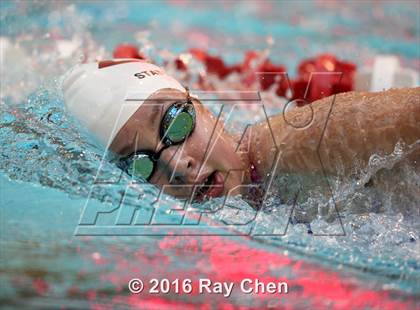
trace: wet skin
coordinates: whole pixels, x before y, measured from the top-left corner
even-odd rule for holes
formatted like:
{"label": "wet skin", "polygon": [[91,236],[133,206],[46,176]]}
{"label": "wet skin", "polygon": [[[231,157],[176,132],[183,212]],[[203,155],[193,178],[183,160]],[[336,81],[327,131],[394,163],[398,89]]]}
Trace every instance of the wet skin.
{"label": "wet skin", "polygon": [[[165,192],[179,198],[190,198],[195,185],[197,193],[206,180],[212,185],[201,189],[209,196],[236,195],[244,192],[239,186],[245,183],[249,183],[249,161],[247,155],[237,152],[238,140],[225,131],[221,122],[194,97],[192,101],[196,112],[196,124],[194,130],[184,143],[171,146],[163,151],[158,161],[157,167],[150,182],[164,189]],[[177,90],[163,89],[151,95],[141,106],[118,133],[110,147],[112,151],[121,156],[126,156],[137,150],[150,150],[157,153],[163,147],[159,133],[161,120],[169,106],[177,101],[185,101],[187,94]]]}
{"label": "wet skin", "polygon": [[[420,87],[395,89],[375,93],[365,92],[348,92],[324,98],[314,102],[309,106],[294,109],[289,112],[272,117],[266,122],[259,123],[252,127],[251,148],[250,152],[252,156],[257,156],[259,160],[254,160],[257,170],[264,175],[270,171],[273,162],[277,162],[275,174],[293,173],[324,172],[331,175],[339,173],[346,175],[353,173],[357,168],[365,168],[372,154],[378,154],[383,155],[392,153],[396,145],[399,141],[409,145],[420,141]],[[420,156],[418,150],[409,155],[408,161],[419,160]],[[272,130],[278,154],[269,133],[268,123]]]}
{"label": "wet skin", "polygon": [[[247,190],[239,185],[251,184],[250,169],[252,163],[263,181],[270,175],[273,163],[278,161],[274,174],[292,172],[303,173],[321,170],[320,157],[325,172],[335,174],[339,168],[349,174],[356,165],[365,166],[373,153],[388,154],[392,152],[397,142],[402,141],[408,145],[420,140],[420,88],[395,89],[379,93],[351,92],[325,98],[312,103],[310,107],[298,108],[286,113],[277,115],[264,122],[253,125],[244,136],[240,149],[249,143],[250,149],[248,153],[237,151],[239,139],[225,131],[222,124],[197,100],[193,100],[197,115],[196,126],[191,136],[182,144],[170,147],[163,151],[151,181],[173,196],[187,198],[191,196],[192,185],[201,185],[209,175],[212,179],[212,185],[219,189],[212,191],[210,196],[245,194]],[[127,155],[137,150],[149,150],[158,151],[163,147],[160,143],[159,130],[160,122],[166,109],[176,100],[185,100],[187,94],[174,90],[162,90],[152,95],[138,110],[118,133],[111,146],[111,150],[120,155]],[[319,144],[319,158],[316,152]],[[418,153],[410,155],[416,157]]]}

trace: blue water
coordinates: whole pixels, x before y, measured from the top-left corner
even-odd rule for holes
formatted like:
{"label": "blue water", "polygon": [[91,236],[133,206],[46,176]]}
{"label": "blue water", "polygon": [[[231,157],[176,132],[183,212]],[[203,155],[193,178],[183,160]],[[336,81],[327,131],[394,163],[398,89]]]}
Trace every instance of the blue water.
{"label": "blue water", "polygon": [[[0,126],[1,230],[2,297],[11,302],[28,293],[23,287],[38,269],[54,288],[53,296],[62,297],[70,284],[77,282],[82,289],[97,288],[95,280],[103,271],[102,267],[91,265],[73,250],[79,248],[103,253],[109,245],[122,244],[128,248],[142,245],[153,255],[154,237],[133,237],[86,240],[73,235],[88,196],[93,207],[108,209],[118,204],[129,181],[114,165],[103,160],[103,153],[77,121],[64,112],[60,86],[61,76],[71,66],[83,59],[107,58],[118,43],[129,42],[139,45],[145,54],[161,63],[192,47],[206,48],[230,63],[240,62],[246,50],[267,50],[273,62],[286,65],[292,76],[299,61],[322,52],[331,52],[360,66],[369,63],[375,54],[389,53],[398,55],[404,64],[418,70],[420,66],[420,39],[419,4],[413,1],[359,2],[304,1],[276,2],[195,2],[185,6],[150,1],[86,2],[17,2],[1,1],[2,82]],[[400,161],[399,153],[409,153],[409,146],[400,146],[392,156],[379,157],[379,164],[369,167],[366,171],[384,185],[377,190],[347,182],[334,187],[335,196],[344,206],[355,204],[360,208],[349,207],[342,209],[340,221],[328,204],[328,198],[310,192],[311,203],[301,205],[309,210],[298,210],[295,221],[287,222],[291,206],[274,192],[264,211],[256,219],[258,232],[264,235],[288,231],[284,236],[254,236],[251,241],[245,241],[249,246],[284,252],[336,269],[344,269],[378,289],[394,288],[413,294],[420,294],[419,208],[420,202],[418,167]],[[256,215],[251,207],[239,198],[231,202],[234,208],[210,214],[209,219],[219,224],[221,232],[226,221],[242,223]],[[151,211],[158,189],[149,186],[142,189],[140,201],[137,192],[128,193],[126,201],[127,206],[140,206],[144,212]],[[164,195],[161,214],[169,224],[179,222],[178,216],[165,211],[182,202]],[[109,179],[122,178],[119,183],[90,190],[100,167],[102,177]],[[69,54],[59,49],[58,39],[77,47]],[[84,281],[74,279],[81,266],[91,272]],[[221,203],[217,200],[195,207],[213,210]],[[233,121],[243,125],[243,119],[256,117],[246,111]],[[235,226],[235,233],[248,232],[249,226]],[[22,274],[23,284],[16,286],[16,274]],[[278,191],[282,189],[289,180],[278,180]],[[175,266],[183,266],[181,258],[174,256]],[[281,110],[271,105],[270,114]]]}

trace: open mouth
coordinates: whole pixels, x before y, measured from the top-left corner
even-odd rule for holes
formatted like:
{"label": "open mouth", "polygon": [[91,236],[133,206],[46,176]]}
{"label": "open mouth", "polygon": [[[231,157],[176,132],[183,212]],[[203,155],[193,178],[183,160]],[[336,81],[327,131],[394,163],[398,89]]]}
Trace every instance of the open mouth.
{"label": "open mouth", "polygon": [[202,185],[197,185],[197,186],[194,192],[194,200],[198,201],[202,201],[203,200],[207,197],[216,197],[221,196],[224,190],[224,178],[222,174],[218,171],[215,171],[209,175],[204,181]]}

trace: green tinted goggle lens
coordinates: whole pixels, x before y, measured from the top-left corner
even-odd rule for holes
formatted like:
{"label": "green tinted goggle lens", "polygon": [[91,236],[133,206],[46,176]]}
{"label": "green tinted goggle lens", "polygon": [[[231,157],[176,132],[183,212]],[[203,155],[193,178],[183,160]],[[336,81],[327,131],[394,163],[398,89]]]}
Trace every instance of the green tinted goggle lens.
{"label": "green tinted goggle lens", "polygon": [[152,175],[154,168],[154,163],[148,155],[144,154],[141,154],[136,156],[132,163],[131,172],[132,170],[132,175],[136,177],[141,177],[147,180],[148,180],[151,175]]}
{"label": "green tinted goggle lens", "polygon": [[166,113],[161,123],[160,134],[164,142],[165,146],[156,154],[152,152],[138,152],[134,155],[130,155],[128,159],[123,159],[125,166],[123,169],[134,177],[141,177],[148,181],[149,181],[153,174],[155,169],[156,162],[159,158],[162,151],[171,145],[183,142],[193,131],[195,123],[195,111],[193,106],[190,101],[189,104],[181,104],[183,105],[176,104],[172,105]]}
{"label": "green tinted goggle lens", "polygon": [[192,117],[189,113],[185,112],[180,112],[171,122],[168,129],[166,133],[166,137],[172,141],[173,143],[177,143],[183,140],[189,135],[193,128],[193,119]]}

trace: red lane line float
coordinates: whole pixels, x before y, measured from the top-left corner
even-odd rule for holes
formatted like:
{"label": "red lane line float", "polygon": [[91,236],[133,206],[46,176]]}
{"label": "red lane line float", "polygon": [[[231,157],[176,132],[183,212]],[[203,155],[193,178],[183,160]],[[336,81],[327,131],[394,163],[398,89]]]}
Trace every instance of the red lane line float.
{"label": "red lane line float", "polygon": [[[268,58],[263,58],[258,52],[252,51],[246,52],[242,63],[229,66],[218,56],[209,55],[206,51],[198,49],[189,49],[190,54],[205,65],[208,74],[214,74],[223,80],[232,73],[237,73],[241,74],[241,80],[245,86],[250,87],[258,78],[259,84],[259,89],[265,91],[274,85],[277,96],[286,97],[290,99],[304,98],[309,102],[311,102],[337,93],[350,91],[354,89],[354,76],[356,69],[356,65],[350,62],[338,60],[333,54],[322,54],[316,57],[303,60],[298,67],[296,79],[288,79],[286,66],[275,64]],[[189,66],[179,58],[176,61],[176,66],[178,70],[187,71]],[[310,78],[313,73],[316,77]],[[334,74],[322,74],[330,72]],[[291,95],[287,95],[289,89]]]}
{"label": "red lane line float", "polygon": [[[331,54],[322,54],[316,57],[305,59],[298,65],[296,79],[290,79],[287,74],[287,68],[283,65],[273,63],[270,59],[255,51],[249,51],[245,53],[243,62],[239,64],[227,65],[222,58],[218,56],[210,55],[207,51],[196,48],[192,48],[188,51],[194,58],[204,64],[209,75],[214,75],[223,80],[233,73],[240,74],[240,81],[247,87],[251,87],[258,79],[258,84],[259,90],[266,91],[271,87],[275,87],[275,93],[279,96],[292,100],[297,99],[305,99],[308,103],[338,93],[350,91],[354,89],[354,77],[356,70],[356,65],[350,62],[340,60],[335,56]],[[131,44],[120,44],[115,49],[113,53],[114,58],[127,58],[146,59],[146,57],[139,51],[137,47]],[[175,59],[175,67],[180,71],[188,71],[188,64],[179,57]],[[201,85],[205,88],[206,84],[201,76]],[[302,105],[305,101],[299,101],[297,105]]]}
{"label": "red lane line float", "polygon": [[[353,90],[354,86],[354,74],[356,70],[356,66],[352,63],[338,60],[334,55],[328,54],[322,54],[315,58],[306,59],[299,64],[297,72],[298,72],[298,77],[293,82],[293,99],[304,97],[307,86],[314,71],[317,75],[315,79],[313,75],[305,98],[309,101],[313,101],[335,94]],[[338,74],[324,74],[322,73],[335,72]]]}
{"label": "red lane line float", "polygon": [[114,49],[113,53],[113,57],[116,58],[131,58],[142,59],[146,59],[146,57],[139,51],[137,47],[131,44],[124,43],[119,45]]}

